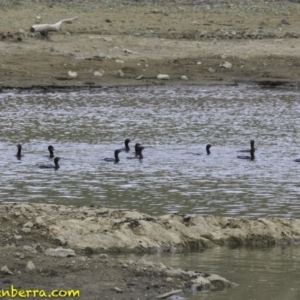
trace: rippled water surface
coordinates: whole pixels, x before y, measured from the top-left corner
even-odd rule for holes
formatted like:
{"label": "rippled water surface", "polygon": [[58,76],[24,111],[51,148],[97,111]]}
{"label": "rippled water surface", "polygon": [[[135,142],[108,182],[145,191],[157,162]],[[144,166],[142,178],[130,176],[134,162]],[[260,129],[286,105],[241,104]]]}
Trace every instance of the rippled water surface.
{"label": "rippled water surface", "polygon": [[[244,87],[150,87],[89,90],[77,92],[66,92],[44,93],[35,91],[23,93],[9,92],[0,94],[0,124],[1,128],[0,159],[2,165],[0,195],[1,203],[25,201],[96,205],[134,209],[154,215],[167,213],[210,214],[257,217],[262,216],[300,217],[300,164],[292,160],[300,156],[300,103],[298,90],[272,90]],[[145,146],[143,161],[125,159],[132,154],[121,152],[119,164],[103,162],[104,157],[113,157],[113,151],[123,146],[125,138],[134,138],[130,145],[132,149],[137,141]],[[39,169],[38,164],[50,162],[46,156],[48,144],[54,145],[56,155],[61,157],[61,167],[58,171]],[[256,139],[256,161],[237,160],[237,149],[249,148],[249,139]],[[24,157],[19,161],[15,156],[17,142],[23,145]],[[210,157],[205,154],[205,146],[208,142],[213,145]],[[198,153],[202,155],[193,155],[188,152]]]}

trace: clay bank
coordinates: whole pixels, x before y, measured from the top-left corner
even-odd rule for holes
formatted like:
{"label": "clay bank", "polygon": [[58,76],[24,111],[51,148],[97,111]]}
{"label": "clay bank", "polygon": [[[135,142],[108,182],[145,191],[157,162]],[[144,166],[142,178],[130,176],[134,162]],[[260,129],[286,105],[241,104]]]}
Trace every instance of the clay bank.
{"label": "clay bank", "polygon": [[242,218],[236,218],[212,216],[170,215],[155,217],[135,211],[97,207],[81,207],[44,204],[12,204],[10,205],[2,205],[0,209],[2,228],[14,225],[19,232],[24,235],[37,234],[50,241],[56,241],[62,246],[67,246],[76,250],[84,250],[88,248],[95,252],[108,252],[121,251],[141,252],[195,250],[216,245],[234,245],[238,246],[253,245],[274,245],[280,243],[297,243],[300,239],[300,221],[296,219],[264,218],[253,220]]}
{"label": "clay bank", "polygon": [[[180,292],[187,290],[220,289],[235,286],[233,283],[217,275],[204,273],[199,271],[186,271],[170,268],[162,264],[156,264],[144,261],[135,262],[110,259],[106,256],[116,252],[127,252],[184,251],[191,250],[196,251],[203,248],[224,245],[259,245],[290,244],[299,242],[300,230],[300,221],[295,219],[263,218],[252,220],[244,218],[236,218],[209,216],[175,215],[167,215],[156,217],[134,211],[96,207],[81,207],[46,204],[21,203],[23,204],[0,205],[1,246],[1,268],[1,275],[12,278],[16,272],[37,272],[51,274],[53,266],[49,269],[36,266],[46,259],[53,260],[60,265],[66,264],[70,269],[70,258],[73,264],[79,263],[85,265],[85,269],[96,268],[95,258],[108,268],[115,268],[124,272],[130,272],[132,279],[142,275],[147,283],[152,277],[159,278],[164,281],[163,289],[148,292],[154,297],[159,296],[168,297],[167,291]],[[9,265],[13,256],[22,261],[17,267]],[[118,294],[123,288],[118,287],[111,292]]]}

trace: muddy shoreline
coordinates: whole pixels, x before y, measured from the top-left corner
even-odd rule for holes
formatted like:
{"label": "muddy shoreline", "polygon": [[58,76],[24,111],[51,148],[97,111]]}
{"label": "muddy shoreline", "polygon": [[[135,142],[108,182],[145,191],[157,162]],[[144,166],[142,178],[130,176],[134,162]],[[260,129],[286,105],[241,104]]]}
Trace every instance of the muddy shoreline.
{"label": "muddy shoreline", "polygon": [[119,260],[114,258],[114,253],[139,253],[197,251],[210,247],[221,246],[244,246],[267,247],[277,245],[292,245],[300,243],[300,221],[295,219],[269,218],[252,219],[189,215],[167,215],[155,217],[135,211],[105,208],[101,207],[67,206],[50,204],[16,203],[14,204],[0,205],[0,276],[2,280],[2,289],[8,290],[12,285],[19,289],[43,289],[49,291],[56,289],[66,290],[79,289],[84,299],[97,299],[97,293],[103,299],[137,299],[152,299],[169,292],[176,290],[180,296],[185,297],[197,290],[221,290],[235,287],[237,283],[230,282],[230,278],[226,279],[214,274],[209,274],[200,270],[180,270],[171,268],[162,264],[155,264],[138,258],[134,261]]}

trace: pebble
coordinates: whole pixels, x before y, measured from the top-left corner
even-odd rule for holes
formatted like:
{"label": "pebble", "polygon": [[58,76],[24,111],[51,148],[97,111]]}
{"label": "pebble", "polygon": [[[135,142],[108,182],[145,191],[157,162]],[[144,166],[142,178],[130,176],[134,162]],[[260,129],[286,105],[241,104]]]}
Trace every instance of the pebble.
{"label": "pebble", "polygon": [[123,78],[125,76],[124,72],[120,69],[119,71],[118,69],[116,76],[117,74],[117,77]]}
{"label": "pebble", "polygon": [[77,78],[78,77],[78,73],[77,72],[69,71],[68,72],[68,76],[71,78]]}
{"label": "pebble", "polygon": [[162,80],[169,80],[170,78],[171,77],[167,74],[158,74],[157,77],[157,79]]}
{"label": "pebble", "polygon": [[76,256],[75,251],[72,249],[66,249],[59,247],[55,249],[53,248],[48,248],[45,252],[46,255],[48,256],[61,257],[65,257]]}
{"label": "pebble", "polygon": [[128,49],[124,49],[124,52],[129,54],[133,54],[133,52],[132,51]]}
{"label": "pebble", "polygon": [[33,223],[32,222],[28,222],[24,224],[23,227],[23,228],[26,227],[32,228],[33,227]]}
{"label": "pebble", "polygon": [[95,76],[100,77],[104,76],[102,75],[104,74],[98,71],[95,71],[93,74]]}
{"label": "pebble", "polygon": [[2,267],[0,271],[7,274],[12,275],[13,275],[13,273],[7,266],[3,266],[5,267]]}
{"label": "pebble", "polygon": [[36,268],[33,262],[32,261],[28,261],[28,262],[25,269],[26,272],[30,272],[36,269]]}
{"label": "pebble", "polygon": [[122,293],[123,292],[120,288],[116,287],[115,287],[112,289],[118,293]]}
{"label": "pebble", "polygon": [[221,62],[220,67],[222,67],[226,69],[231,69],[232,68],[232,64],[230,62],[226,61],[222,63]]}
{"label": "pebble", "polygon": [[42,217],[38,216],[39,217],[36,217],[35,223],[39,225],[45,224],[44,223],[44,221]]}
{"label": "pebble", "polygon": [[99,58],[103,59],[106,58],[106,54],[104,53],[99,53],[98,55],[98,59]]}
{"label": "pebble", "polygon": [[183,75],[179,78],[182,80],[188,80],[188,77],[184,75]]}

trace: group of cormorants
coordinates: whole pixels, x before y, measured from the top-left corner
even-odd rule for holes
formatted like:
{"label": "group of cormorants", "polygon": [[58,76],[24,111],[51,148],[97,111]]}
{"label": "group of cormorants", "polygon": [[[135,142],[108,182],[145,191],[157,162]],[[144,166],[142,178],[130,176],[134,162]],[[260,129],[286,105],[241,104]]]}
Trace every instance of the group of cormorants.
{"label": "group of cormorants", "polygon": [[[51,144],[48,147],[49,155],[46,157],[54,158],[54,164],[45,164],[39,165],[39,168],[52,169],[57,169],[60,167],[59,164],[60,157],[54,157],[54,148]],[[132,141],[129,139],[125,139],[125,147],[120,149],[116,149],[114,152],[114,158],[104,158],[103,160],[107,162],[112,162],[117,163],[120,161],[119,156],[119,152],[124,152],[128,153],[130,150],[129,143]],[[250,149],[239,150],[236,152],[247,152],[251,155],[239,155],[236,157],[240,159],[244,159],[255,160],[255,141],[251,139],[250,144]],[[143,159],[142,151],[146,148],[139,143],[135,143],[135,149],[134,156],[125,157],[128,159]],[[21,143],[17,145],[17,152],[16,156],[19,160],[23,156]],[[207,155],[211,155],[210,148],[213,146],[210,144],[206,144],[206,151]],[[193,153],[187,152],[187,154],[200,155],[202,153]],[[300,159],[295,159],[294,162],[300,162]]]}
{"label": "group of cormorants", "polygon": [[[60,157],[54,157],[54,150],[55,150],[53,146],[51,145],[48,146],[49,155],[46,157],[53,158],[54,158],[54,164],[45,164],[39,165],[39,168],[54,169],[58,169],[60,167],[58,163],[60,159]],[[16,145],[18,150],[17,151],[16,157],[20,160],[24,155],[22,153],[22,146],[23,145],[20,144]]]}
{"label": "group of cormorants", "polygon": [[[114,152],[114,158],[104,158],[104,161],[117,163],[120,161],[119,157],[119,153],[124,151],[124,152],[128,153],[130,150],[129,144],[131,141],[130,139],[126,139],[125,142],[125,147],[120,149],[116,149]],[[136,143],[135,145],[135,149],[134,156],[127,157],[127,159],[143,159],[143,155],[142,152],[145,148],[140,143]]]}
{"label": "group of cormorants", "polygon": [[[59,163],[60,157],[54,157],[54,147],[51,145],[49,145],[48,148],[49,153],[48,158],[54,158],[54,164],[45,164],[39,165],[39,168],[48,169],[59,169],[60,167]],[[127,139],[125,141],[125,147],[120,149],[116,149],[114,152],[114,158],[104,158],[103,161],[110,162],[118,163],[120,161],[119,156],[119,152],[124,152],[128,153],[130,150],[129,143],[133,140]],[[255,141],[250,139],[250,149],[239,150],[236,152],[246,152],[251,154],[249,155],[239,155],[236,157],[240,159],[244,159],[255,160],[255,145],[254,147]],[[128,159],[143,159],[142,151],[146,148],[139,143],[135,143],[135,149],[134,156],[125,157]],[[18,143],[17,148],[17,152],[16,156],[19,160],[23,157],[22,150],[22,145]],[[206,151],[207,155],[211,155],[210,148],[213,146],[210,144],[206,144]],[[201,153],[194,153],[188,152],[185,154],[201,155]],[[300,158],[293,160],[296,162],[300,162]]]}
{"label": "group of cormorants", "polygon": [[[51,144],[48,147],[49,155],[46,157],[53,158],[54,158],[54,164],[45,164],[39,165],[39,168],[50,169],[59,169],[60,167],[59,163],[58,163],[61,158],[59,157],[55,157],[54,154],[54,148]],[[129,144],[131,141],[130,139],[126,139],[125,142],[125,147],[114,151],[114,158],[104,158],[103,160],[107,162],[113,162],[117,163],[120,161],[119,157],[119,153],[123,151],[128,153],[130,150]],[[128,159],[143,159],[143,155],[142,152],[145,148],[140,143],[136,143],[135,145],[135,149],[134,156],[130,156],[126,158]],[[22,153],[22,146],[23,145],[20,144],[16,145],[18,150],[16,156],[19,160],[20,159],[24,156]]]}

